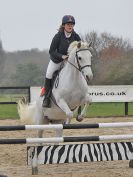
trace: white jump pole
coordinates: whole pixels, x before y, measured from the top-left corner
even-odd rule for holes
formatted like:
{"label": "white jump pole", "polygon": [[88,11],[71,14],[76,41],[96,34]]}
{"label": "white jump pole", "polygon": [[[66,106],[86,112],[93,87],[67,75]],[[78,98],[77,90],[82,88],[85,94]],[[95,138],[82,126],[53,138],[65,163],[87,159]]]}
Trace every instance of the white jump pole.
{"label": "white jump pole", "polygon": [[59,124],[43,125],[24,125],[8,126],[0,126],[0,131],[8,131],[25,130],[45,130],[52,129],[57,130],[61,129],[59,130],[66,129],[82,129],[99,128],[107,128],[128,127],[133,127],[133,122],[117,122],[115,123],[103,123],[87,124]]}
{"label": "white jump pole", "polygon": [[0,139],[0,144],[25,144],[42,143],[55,143],[72,142],[82,142],[89,141],[87,142],[92,141],[98,141],[115,140],[122,140],[133,139],[133,134],[129,134],[125,135],[111,135],[95,136],[83,136],[77,137],[79,136],[72,137],[74,136],[66,137],[60,137],[44,138],[34,138],[18,139]]}

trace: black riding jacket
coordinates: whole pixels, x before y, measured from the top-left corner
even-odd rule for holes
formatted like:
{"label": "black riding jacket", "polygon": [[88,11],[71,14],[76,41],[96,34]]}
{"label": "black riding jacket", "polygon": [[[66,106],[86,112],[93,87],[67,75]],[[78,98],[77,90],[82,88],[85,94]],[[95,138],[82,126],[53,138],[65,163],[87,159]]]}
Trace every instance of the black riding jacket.
{"label": "black riding jacket", "polygon": [[71,42],[72,43],[74,41],[81,41],[81,39],[78,34],[74,31],[72,33],[70,37],[68,38],[67,39],[64,33],[64,31],[62,32],[59,31],[53,38],[49,51],[50,56],[51,60],[55,63],[59,63],[63,61],[62,56],[63,55],[67,55],[68,48]]}

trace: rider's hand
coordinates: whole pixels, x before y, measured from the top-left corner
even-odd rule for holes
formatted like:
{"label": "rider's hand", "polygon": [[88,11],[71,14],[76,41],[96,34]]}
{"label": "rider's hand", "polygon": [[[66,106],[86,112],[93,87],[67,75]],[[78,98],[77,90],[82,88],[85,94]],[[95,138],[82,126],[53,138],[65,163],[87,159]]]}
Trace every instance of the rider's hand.
{"label": "rider's hand", "polygon": [[62,59],[65,60],[69,59],[68,58],[68,55],[62,55]]}

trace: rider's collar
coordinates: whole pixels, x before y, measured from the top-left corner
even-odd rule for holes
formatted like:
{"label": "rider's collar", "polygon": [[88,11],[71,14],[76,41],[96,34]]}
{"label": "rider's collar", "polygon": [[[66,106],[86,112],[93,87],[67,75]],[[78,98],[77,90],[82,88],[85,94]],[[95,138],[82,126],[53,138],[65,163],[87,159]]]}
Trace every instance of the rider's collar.
{"label": "rider's collar", "polygon": [[67,39],[68,38],[71,36],[72,32],[70,33],[69,33],[64,30],[64,33]]}

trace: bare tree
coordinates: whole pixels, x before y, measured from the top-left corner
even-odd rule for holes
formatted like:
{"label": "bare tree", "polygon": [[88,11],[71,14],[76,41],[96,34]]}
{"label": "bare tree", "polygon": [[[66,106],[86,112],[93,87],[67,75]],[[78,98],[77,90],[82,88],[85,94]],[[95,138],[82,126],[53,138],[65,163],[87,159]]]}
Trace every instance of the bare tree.
{"label": "bare tree", "polygon": [[[131,65],[133,65],[133,60],[131,59],[133,54],[133,47],[131,44],[130,40],[126,39],[124,39],[121,37],[113,36],[112,34],[104,32],[98,35],[98,33],[94,31],[93,31],[86,34],[82,37],[84,41],[88,42],[89,43],[91,41],[93,45],[93,47],[96,51],[96,57],[94,57],[93,65],[94,71],[94,78],[92,83],[95,84],[112,84],[118,82],[119,84],[126,83],[128,83],[124,81],[124,74],[127,78],[127,69],[124,68],[131,68]],[[131,76],[129,76],[129,80],[131,81],[132,80]]]}

